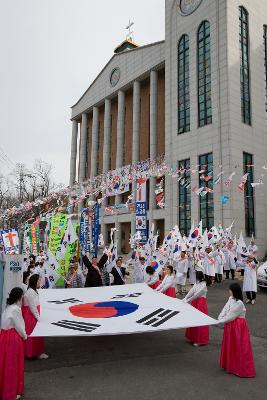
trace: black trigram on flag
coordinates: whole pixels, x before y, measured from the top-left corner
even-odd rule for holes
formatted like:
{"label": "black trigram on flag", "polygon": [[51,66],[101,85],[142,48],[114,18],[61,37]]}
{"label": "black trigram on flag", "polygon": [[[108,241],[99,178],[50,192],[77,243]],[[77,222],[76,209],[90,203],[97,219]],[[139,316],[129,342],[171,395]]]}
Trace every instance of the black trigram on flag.
{"label": "black trigram on flag", "polygon": [[138,297],[142,295],[142,293],[133,293],[129,294],[122,294],[116,295],[110,299],[114,299],[129,298],[133,298]]}
{"label": "black trigram on flag", "polygon": [[88,323],[76,321],[62,320],[51,324],[67,329],[69,329],[79,331],[87,332],[89,333],[95,330],[99,327],[101,326],[101,325],[90,323]]}
{"label": "black trigram on flag", "polygon": [[136,322],[141,324],[153,326],[151,327],[157,327],[161,325],[171,318],[178,314],[179,314],[180,311],[176,311],[168,310],[161,308],[160,308],[148,315],[137,321]]}
{"label": "black trigram on flag", "polygon": [[65,304],[72,303],[70,304],[81,302],[80,300],[73,298],[68,298],[70,299],[58,300],[52,301],[48,301],[48,303],[61,304]]}

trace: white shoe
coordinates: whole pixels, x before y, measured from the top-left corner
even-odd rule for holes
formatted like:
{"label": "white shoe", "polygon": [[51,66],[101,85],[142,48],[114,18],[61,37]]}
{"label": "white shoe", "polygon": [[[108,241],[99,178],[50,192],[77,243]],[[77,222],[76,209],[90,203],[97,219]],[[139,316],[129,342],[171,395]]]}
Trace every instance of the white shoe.
{"label": "white shoe", "polygon": [[252,300],[248,299],[246,300],[246,304],[250,303],[251,301]]}
{"label": "white shoe", "polygon": [[21,397],[21,395],[17,395],[16,398],[16,400],[19,400]]}
{"label": "white shoe", "polygon": [[195,347],[199,347],[199,344],[195,343],[193,343],[194,348]]}
{"label": "white shoe", "polygon": [[255,300],[253,299],[251,302],[252,306],[253,305],[255,304]]}
{"label": "white shoe", "polygon": [[40,359],[44,359],[45,360],[49,358],[49,356],[47,354],[43,353],[37,358]]}

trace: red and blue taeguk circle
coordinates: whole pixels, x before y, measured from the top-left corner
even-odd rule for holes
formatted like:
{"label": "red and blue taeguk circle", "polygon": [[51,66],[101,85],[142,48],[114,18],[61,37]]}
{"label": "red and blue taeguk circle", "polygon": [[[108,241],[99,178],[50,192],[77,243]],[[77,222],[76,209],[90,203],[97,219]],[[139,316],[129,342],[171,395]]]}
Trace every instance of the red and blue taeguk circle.
{"label": "red and blue taeguk circle", "polygon": [[107,318],[118,317],[130,314],[134,312],[138,309],[138,305],[130,302],[122,301],[108,301],[106,302],[102,302],[88,303],[76,305],[69,307],[69,310],[71,314],[77,317],[86,318]]}

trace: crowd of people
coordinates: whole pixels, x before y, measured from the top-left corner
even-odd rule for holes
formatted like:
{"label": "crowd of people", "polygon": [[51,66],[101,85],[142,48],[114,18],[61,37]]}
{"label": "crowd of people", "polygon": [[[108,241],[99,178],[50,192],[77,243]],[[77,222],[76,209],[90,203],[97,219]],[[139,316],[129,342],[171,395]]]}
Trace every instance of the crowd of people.
{"label": "crowd of people", "polygon": [[[146,258],[143,246],[139,246],[134,251],[131,257],[124,263],[122,257],[113,260],[113,254],[107,245],[100,259],[85,254],[81,257],[81,261],[75,256],[70,261],[69,268],[64,277],[65,288],[85,288],[114,285],[123,285],[127,282],[132,283],[145,283],[152,289],[163,294],[174,298],[182,296],[182,301],[189,304],[204,313],[208,315],[208,304],[207,299],[208,287],[221,283],[225,273],[225,279],[234,281],[229,285],[230,297],[218,317],[218,326],[224,326],[224,330],[221,353],[220,366],[228,372],[241,377],[254,377],[256,373],[250,341],[249,330],[245,319],[246,311],[243,300],[243,291],[246,295],[246,303],[255,304],[257,288],[257,262],[258,250],[253,239],[250,244],[246,255],[239,253],[232,239],[212,245],[208,244],[205,248],[189,247],[180,251],[179,256],[175,259],[159,260],[160,249],[155,253]],[[40,319],[40,304],[38,291],[44,271],[44,264],[48,258],[42,251],[37,257],[33,255],[26,259],[21,287],[16,287],[11,290],[1,322],[0,343],[0,399],[5,400],[19,399],[24,390],[24,358],[34,358],[45,359],[49,357],[44,350],[44,339],[30,336],[35,326]],[[209,326],[187,328],[185,333],[186,339],[196,346],[209,344]],[[235,279],[238,271],[243,278],[243,290]]]}

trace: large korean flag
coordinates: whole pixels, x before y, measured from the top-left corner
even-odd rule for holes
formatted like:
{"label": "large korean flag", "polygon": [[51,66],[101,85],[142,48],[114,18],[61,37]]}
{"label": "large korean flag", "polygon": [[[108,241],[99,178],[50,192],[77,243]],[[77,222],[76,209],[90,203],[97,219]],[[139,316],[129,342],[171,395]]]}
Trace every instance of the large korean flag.
{"label": "large korean flag", "polygon": [[217,324],[218,322],[189,305],[179,300],[154,291],[145,284],[132,284],[128,285],[94,288],[72,289],[46,289],[39,291],[40,295],[41,317],[31,336],[80,336],[113,335],[148,332]]}

